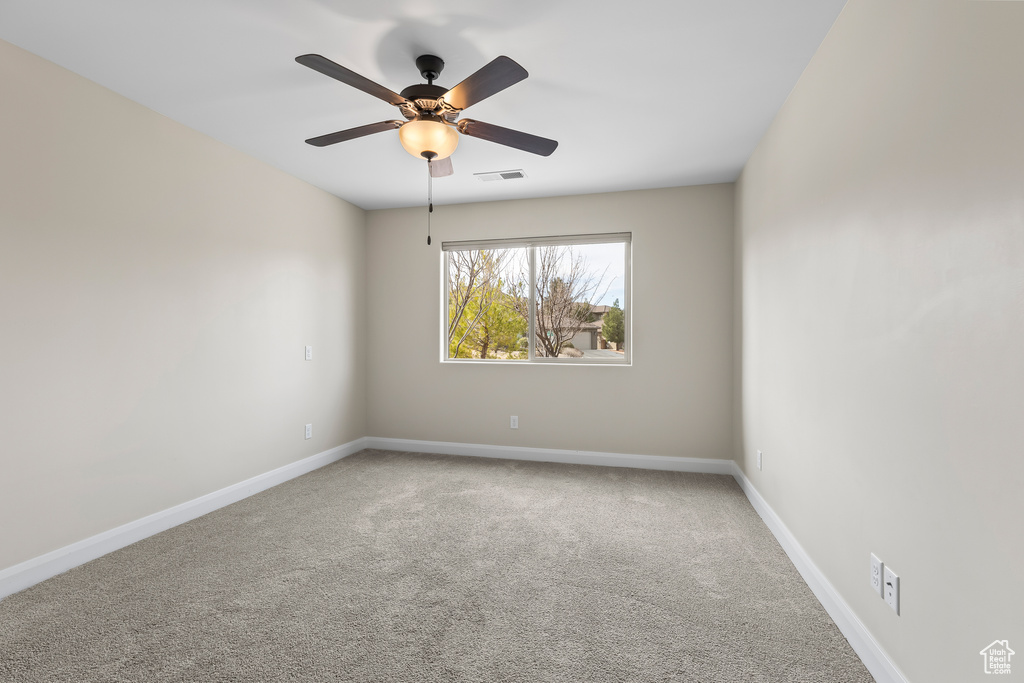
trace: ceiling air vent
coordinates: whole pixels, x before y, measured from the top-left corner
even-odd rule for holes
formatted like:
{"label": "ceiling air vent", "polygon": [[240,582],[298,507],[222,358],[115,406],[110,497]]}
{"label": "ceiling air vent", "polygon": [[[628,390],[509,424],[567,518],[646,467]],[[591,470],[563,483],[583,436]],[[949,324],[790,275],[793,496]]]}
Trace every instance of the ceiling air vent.
{"label": "ceiling air vent", "polygon": [[525,173],[522,169],[515,169],[513,170],[479,173],[475,173],[474,176],[475,177],[482,181],[496,181],[522,179],[527,177]]}

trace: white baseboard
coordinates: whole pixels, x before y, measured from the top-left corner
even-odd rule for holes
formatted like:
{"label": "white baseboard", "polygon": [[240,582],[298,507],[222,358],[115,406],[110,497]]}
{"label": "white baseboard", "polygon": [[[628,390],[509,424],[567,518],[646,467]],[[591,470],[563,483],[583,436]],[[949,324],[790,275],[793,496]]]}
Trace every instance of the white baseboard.
{"label": "white baseboard", "polygon": [[908,683],[908,679],[894,663],[812,560],[783,522],[755,488],[736,463],[733,461],[733,475],[752,505],[783,548],[807,584],[875,679],[880,683]]}
{"label": "white baseboard", "polygon": [[366,448],[364,437],[254,477],[173,507],[150,515],[0,571],[0,599],[111,552],[240,500],[336,461]]}
{"label": "white baseboard", "polygon": [[508,446],[500,446],[374,437],[366,437],[366,448],[400,451],[549,462],[690,472],[733,475],[733,460],[648,455],[622,454],[586,451]]}

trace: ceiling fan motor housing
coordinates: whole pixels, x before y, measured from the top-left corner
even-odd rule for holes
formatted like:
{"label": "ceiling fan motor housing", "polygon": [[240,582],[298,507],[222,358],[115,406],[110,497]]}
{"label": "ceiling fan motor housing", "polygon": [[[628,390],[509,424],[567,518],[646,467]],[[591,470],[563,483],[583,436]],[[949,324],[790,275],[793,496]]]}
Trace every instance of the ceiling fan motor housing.
{"label": "ceiling fan motor housing", "polygon": [[400,95],[408,100],[413,101],[421,99],[437,99],[447,93],[448,89],[440,86],[428,84],[415,84],[406,88],[401,91]]}
{"label": "ceiling fan motor housing", "polygon": [[414,84],[401,91],[401,97],[406,98],[406,103],[398,107],[406,118],[412,120],[424,114],[432,114],[442,117],[453,124],[458,116],[458,112],[444,105],[441,99],[449,90],[443,87],[429,84]]}

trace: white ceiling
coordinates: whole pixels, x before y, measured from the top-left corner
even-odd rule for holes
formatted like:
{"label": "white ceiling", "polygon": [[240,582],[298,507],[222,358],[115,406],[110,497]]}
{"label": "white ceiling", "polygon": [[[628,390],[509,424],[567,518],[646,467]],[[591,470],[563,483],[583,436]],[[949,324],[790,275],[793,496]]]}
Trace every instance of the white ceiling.
{"label": "white ceiling", "polygon": [[[844,5],[846,0],[505,0],[71,0],[1,0],[0,37],[366,209],[420,205],[426,200],[426,165],[404,151],[394,130],[319,149],[302,142],[312,136],[401,116],[393,106],[295,63],[295,56],[317,52],[395,91],[422,81],[413,63],[417,54],[434,53],[447,62],[438,84],[450,88],[499,54],[513,58],[528,70],[530,78],[468,109],[464,116],[558,140],[559,148],[547,158],[463,136],[452,158],[456,175],[434,181],[435,203],[442,204],[702,184],[734,180]],[[485,183],[473,178],[473,173],[523,168],[528,179]]]}

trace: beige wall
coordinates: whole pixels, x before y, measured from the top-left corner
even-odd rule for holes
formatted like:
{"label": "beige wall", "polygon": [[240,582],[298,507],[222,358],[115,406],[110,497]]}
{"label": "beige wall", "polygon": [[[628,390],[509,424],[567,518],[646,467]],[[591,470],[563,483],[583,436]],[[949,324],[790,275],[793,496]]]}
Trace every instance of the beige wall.
{"label": "beige wall", "polygon": [[[468,443],[712,458],[731,458],[731,374],[733,255],[733,185],[710,186],[436,207],[433,222],[433,247],[425,244],[426,208],[374,211],[368,214],[369,435]],[[633,367],[569,367],[562,365],[456,364],[440,362],[441,241],[452,240],[632,230]],[[520,429],[509,430],[509,415],[519,415]],[[434,188],[440,196],[442,180]]]}
{"label": "beige wall", "polygon": [[[365,374],[362,362],[365,213],[350,205],[6,43],[0,42],[0,347],[0,569],[365,435]],[[314,346],[314,361],[302,360],[305,344]],[[305,423],[314,423],[314,439],[303,440]]]}
{"label": "beige wall", "polygon": [[[835,587],[912,681],[931,682],[984,680],[980,650],[998,637],[1024,653],[1024,542],[1024,123],[1024,3],[851,0],[743,172],[737,195],[743,302],[743,424],[740,460],[744,470]],[[873,550],[902,577],[902,615],[898,617],[868,587],[868,560]],[[764,471],[753,466],[756,448],[764,451]]]}

